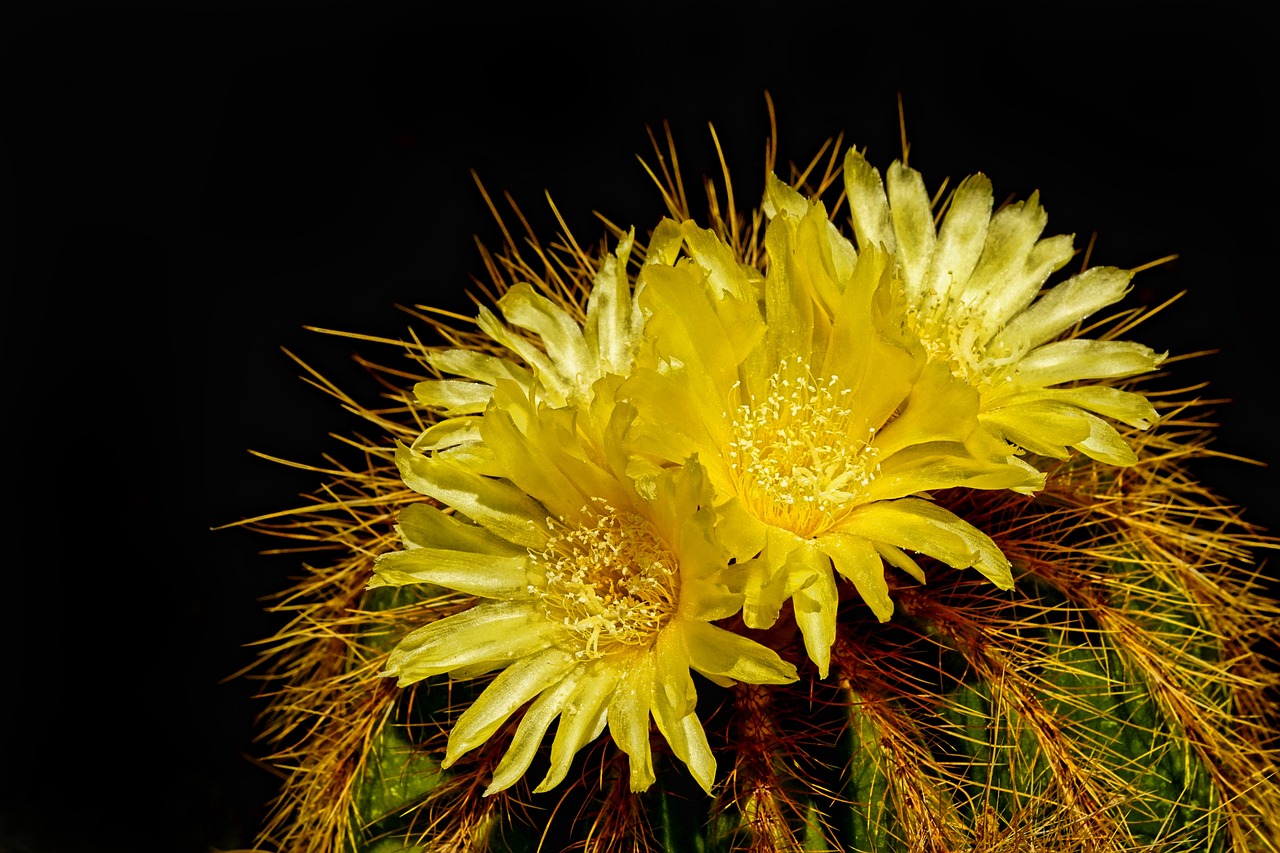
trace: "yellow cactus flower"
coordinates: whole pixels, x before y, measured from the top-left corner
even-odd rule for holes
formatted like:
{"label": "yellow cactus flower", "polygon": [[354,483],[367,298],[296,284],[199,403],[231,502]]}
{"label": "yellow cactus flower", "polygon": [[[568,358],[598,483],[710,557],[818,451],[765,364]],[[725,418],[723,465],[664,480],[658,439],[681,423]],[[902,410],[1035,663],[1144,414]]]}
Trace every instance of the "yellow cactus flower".
{"label": "yellow cactus flower", "polygon": [[[587,292],[577,295],[585,296],[585,309],[574,301],[566,301],[543,282],[538,287],[521,280],[506,289],[495,304],[503,319],[481,304],[475,323],[494,346],[447,347],[426,352],[426,360],[443,378],[420,381],[414,387],[415,400],[440,419],[427,428],[415,444],[416,449],[445,453],[477,470],[488,470],[492,460],[480,441],[478,415],[485,410],[499,381],[512,381],[539,400],[558,407],[571,406],[597,412],[607,423],[608,413],[591,406],[595,381],[610,375],[627,375],[634,360],[643,323],[633,297],[627,267],[634,245],[634,232],[621,236],[613,253],[601,257]],[[647,247],[652,257],[661,254],[661,235]]]}
{"label": "yellow cactus flower", "polygon": [[455,723],[449,737],[444,767],[486,741],[525,703],[529,703],[485,794],[508,788],[525,773],[551,724],[559,718],[551,750],[551,768],[535,791],[549,790],[564,778],[576,753],[608,727],[615,743],[628,755],[631,790],[644,790],[655,781],[650,745],[650,718],[699,783],[709,791],[715,778],[715,761],[694,708],[696,695],[691,669],[725,686],[736,681],[777,684],[796,680],[796,669],[771,650],[709,622],[737,613],[742,599],[723,582],[729,554],[716,541],[709,485],[697,462],[666,470],[655,482],[654,500],[643,499],[623,472],[622,434],[630,417],[626,406],[615,407],[607,443],[612,459],[594,459],[576,424],[582,412],[542,404],[516,383],[499,380],[478,432],[504,477],[489,478],[447,457],[401,445],[395,457],[405,484],[456,511],[450,515],[425,502],[408,507],[398,520],[405,548],[378,558],[372,585],[429,583],[478,597],[472,607],[411,631],[391,652],[386,669],[402,686],[445,672],[459,679],[502,670]]}
{"label": "yellow cactus flower", "polygon": [[1126,295],[1133,272],[1112,267],[1090,268],[1042,292],[1048,277],[1066,264],[1074,252],[1072,236],[1060,235],[1040,239],[1048,218],[1036,195],[993,212],[992,184],[982,173],[967,177],[952,193],[939,229],[921,174],[896,160],[884,179],[859,151],[849,149],[844,160],[844,177],[858,247],[880,246],[894,255],[899,283],[893,309],[904,330],[917,337],[931,357],[974,387],[981,396],[979,420],[987,431],[1034,453],[1064,459],[1071,447],[1098,461],[1124,466],[1135,463],[1136,455],[1107,418],[1144,430],[1156,420],[1155,410],[1142,395],[1093,381],[1128,377],[1154,370],[1166,356],[1135,342],[1084,339],[1069,333],[1077,323]]}
{"label": "yellow cactus flower", "polygon": [[976,454],[966,445],[977,428],[978,394],[940,365],[930,364],[882,332],[880,303],[891,276],[891,256],[871,248],[859,253],[833,229],[821,202],[806,202],[775,180],[771,184],[772,219],[764,236],[769,259],[767,275],[735,260],[728,245],[688,221],[682,228],[689,258],[641,270],[639,301],[646,314],[645,347],[632,376],[619,390],[640,412],[633,435],[638,449],[670,463],[697,454],[723,502],[722,540],[732,549],[745,598],[743,619],[750,628],[768,627],[790,598],[809,655],[826,677],[839,597],[834,572],[851,581],[877,618],[887,621],[893,610],[883,563],[899,567],[923,583],[925,573],[908,551],[926,554],[956,568],[975,568],[1002,589],[1013,586],[1009,563],[988,536],[926,498],[927,491],[955,487],[1031,491],[1043,485],[1043,477],[1016,458]]}

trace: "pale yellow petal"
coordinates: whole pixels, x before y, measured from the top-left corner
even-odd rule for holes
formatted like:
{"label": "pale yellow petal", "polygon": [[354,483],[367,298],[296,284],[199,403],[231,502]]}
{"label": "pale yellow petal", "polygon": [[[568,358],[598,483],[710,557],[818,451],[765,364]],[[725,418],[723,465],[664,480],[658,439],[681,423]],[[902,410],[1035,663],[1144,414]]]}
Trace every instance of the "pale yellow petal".
{"label": "pale yellow petal", "polygon": [[914,303],[920,299],[925,276],[935,251],[937,239],[931,202],[920,173],[895,160],[887,172],[886,179],[888,199],[896,242],[895,256],[901,271],[906,298]]}
{"label": "pale yellow petal", "polygon": [[527,554],[527,550],[495,535],[484,528],[446,513],[425,502],[407,505],[397,517],[397,527],[407,548],[430,547],[492,555],[521,557]]}
{"label": "pale yellow petal", "polygon": [[966,178],[956,187],[940,229],[932,262],[926,274],[920,296],[927,305],[932,297],[945,304],[951,294],[963,291],[980,258],[988,229],[993,205],[993,193],[991,183],[984,175],[977,174]]}
{"label": "pale yellow petal", "polygon": [[1088,386],[1029,390],[1000,400],[1000,407],[1009,407],[1040,400],[1049,400],[1079,407],[1105,417],[1113,418],[1132,427],[1147,429],[1159,419],[1153,405],[1141,394],[1107,386]]}
{"label": "pale yellow petal", "polygon": [[496,661],[506,662],[543,650],[563,637],[563,627],[549,623],[540,608],[525,602],[504,601],[479,604],[463,612],[428,624],[409,633],[389,654],[384,675],[397,675],[401,687],[430,676]]}
{"label": "pale yellow petal", "polygon": [[634,792],[646,790],[655,780],[650,743],[650,718],[654,672],[652,657],[647,651],[632,655],[621,673],[608,710],[608,725],[611,736],[617,746],[628,755],[630,790]]}
{"label": "pale yellow petal", "polygon": [[636,312],[627,273],[627,265],[634,239],[634,228],[620,239],[614,253],[603,258],[594,278],[588,299],[585,325],[583,329],[587,350],[597,352],[601,369],[619,372],[630,369],[634,357],[637,338],[642,319]]}
{"label": "pale yellow petal", "polygon": [[552,745],[549,770],[542,782],[534,788],[533,793],[542,793],[555,787],[565,778],[578,751],[601,734],[605,725],[612,695],[618,684],[618,676],[612,669],[598,663],[590,667],[564,706]]}
{"label": "pale yellow petal", "polygon": [[983,414],[982,421],[1016,444],[1032,452],[1056,458],[1068,458],[1066,448],[1087,439],[1091,432],[1090,421],[1097,419],[1075,406],[1051,400],[1039,400],[1016,405],[1003,406]]}
{"label": "pale yellow petal", "polygon": [[865,538],[841,533],[832,533],[820,537],[816,545],[830,558],[835,569],[840,575],[853,583],[859,594],[879,621],[884,622],[891,618],[894,606],[889,594],[882,558],[872,543]]}
{"label": "pale yellow petal", "polygon": [[792,595],[794,617],[801,632],[808,655],[817,667],[821,678],[826,678],[829,670],[830,650],[835,638],[836,612],[840,600],[829,558],[819,543],[816,548],[812,543],[791,553],[792,571],[802,573],[809,582]]}
{"label": "pale yellow petal", "polygon": [[542,521],[546,518],[546,509],[527,495],[506,483],[476,474],[457,465],[421,454],[401,445],[396,450],[395,459],[402,479],[408,487],[450,506],[504,539],[526,547],[537,548],[546,541],[547,533]]}
{"label": "pale yellow petal", "polygon": [[653,660],[654,670],[653,716],[659,730],[670,745],[674,754],[684,761],[699,784],[709,793],[714,782],[716,764],[700,722],[694,711],[696,696],[694,684],[689,672],[689,661],[684,645],[676,635],[679,629],[678,625],[662,633],[655,647]]}
{"label": "pale yellow petal", "polygon": [[412,449],[419,452],[437,451],[481,441],[479,429],[480,419],[475,417],[456,417],[439,421],[428,427],[412,444]]}
{"label": "pale yellow petal", "polygon": [[482,796],[487,796],[510,787],[527,771],[541,744],[550,725],[565,708],[586,669],[581,666],[570,670],[557,682],[546,689],[532,702],[522,717],[514,734],[510,746],[494,771],[492,779]]}
{"label": "pale yellow petal", "polygon": [[897,250],[894,237],[888,202],[881,176],[856,149],[850,148],[843,161],[843,170],[853,227],[860,253],[873,246],[882,246],[891,253]]}
{"label": "pale yellow petal", "polygon": [[906,550],[924,553],[956,568],[975,568],[1001,589],[1010,589],[1013,585],[1010,563],[991,539],[976,528],[949,511],[929,501],[916,498],[905,498],[895,501],[883,501],[860,507],[840,523],[840,530],[876,542],[883,542]]}
{"label": "pale yellow petal", "polygon": [[450,733],[445,757],[441,763],[441,767],[449,767],[462,755],[488,740],[513,713],[528,701],[556,683],[578,664],[573,654],[558,648],[549,648],[516,660],[506,667],[456,721]]}
{"label": "pale yellow petal", "polygon": [[1073,339],[1050,343],[1031,351],[1020,361],[1015,378],[1015,390],[1028,387],[1045,387],[1076,380],[1125,377],[1152,370],[1163,361],[1165,354],[1157,353],[1149,347],[1132,342]]}
{"label": "pale yellow petal", "polygon": [[659,264],[670,266],[675,263],[684,240],[684,236],[680,224],[669,218],[664,217],[655,228],[650,236],[645,249],[644,265]]}
{"label": "pale yellow petal", "polygon": [[[1047,215],[1039,203],[1037,193],[1033,193],[1028,199],[1004,206],[994,214],[988,227],[982,253],[966,287],[956,295],[966,305],[972,306],[984,302],[989,294],[996,294],[1011,287],[1022,278],[1032,249],[1047,223]],[[1034,291],[1026,300],[1034,297]]]}
{"label": "pale yellow petal", "polygon": [[738,302],[753,303],[757,297],[758,284],[762,277],[758,271],[738,261],[733,251],[711,230],[697,227],[691,220],[682,224],[682,232],[690,254],[696,263],[705,273],[710,292],[718,298],[730,297]]}
{"label": "pale yellow petal", "polygon": [[872,543],[877,553],[890,565],[900,569],[922,584],[926,583],[926,576],[924,571],[912,557],[900,548],[883,542]]}
{"label": "pale yellow petal", "polygon": [[562,308],[526,284],[520,283],[508,290],[498,302],[498,306],[508,323],[538,334],[548,355],[560,374],[571,383],[576,383],[584,375],[594,380],[599,364],[587,348],[583,333],[577,321]]}
{"label": "pale yellow petal", "polygon": [[981,303],[980,315],[984,339],[988,340],[1012,318],[1024,310],[1041,291],[1049,276],[1068,262],[1074,254],[1073,239],[1067,235],[1059,235],[1038,241],[1032,247],[1021,264],[1006,271],[1007,278],[1004,283],[988,291]]}
{"label": "pale yellow petal", "polygon": [[513,332],[506,327],[487,307],[480,305],[476,321],[480,329],[496,342],[516,354],[533,369],[543,390],[554,405],[562,405],[566,402],[573,390],[573,385],[560,372],[550,358],[529,339]]}
{"label": "pale yellow petal", "polygon": [[494,391],[493,386],[469,381],[448,379],[444,380],[426,380],[416,383],[414,387],[414,395],[420,405],[437,410],[450,417],[454,416],[479,413],[485,409]]}
{"label": "pale yellow petal", "polygon": [[1047,342],[1095,312],[1120,300],[1128,292],[1133,273],[1112,267],[1096,267],[1085,271],[1053,287],[1022,312],[1013,318],[991,342],[992,349],[1020,352]]}
{"label": "pale yellow petal", "polygon": [[692,668],[702,673],[754,684],[781,684],[794,682],[798,677],[794,666],[781,659],[774,651],[751,640],[710,624],[690,621],[683,623],[682,630]]}
{"label": "pale yellow petal", "polygon": [[810,202],[802,194],[778,178],[773,172],[769,172],[766,177],[766,185],[764,199],[761,208],[767,218],[772,219],[780,213],[785,213],[797,218],[803,217],[809,208]]}
{"label": "pale yellow petal", "polygon": [[882,461],[878,475],[867,487],[866,496],[868,500],[890,500],[918,493],[957,487],[989,489],[1040,490],[1044,485],[1044,476],[1011,458],[1004,462],[973,457],[961,443],[937,442],[929,444],[911,446]]}
{"label": "pale yellow petal", "polygon": [[1090,415],[1090,434],[1086,439],[1073,446],[1091,458],[1110,464],[1125,467],[1136,464],[1138,460],[1137,455],[1112,426],[1101,420]]}
{"label": "pale yellow petal", "polygon": [[385,553],[375,558],[374,575],[367,587],[396,586],[414,583],[426,583],[469,594],[491,599],[511,600],[528,598],[527,556],[513,557],[492,556],[473,552],[422,548],[414,550]]}
{"label": "pale yellow petal", "polygon": [[436,369],[443,373],[453,374],[495,386],[499,380],[511,380],[527,388],[532,382],[532,376],[529,371],[509,359],[465,349],[453,348],[429,352],[426,357],[429,364]]}

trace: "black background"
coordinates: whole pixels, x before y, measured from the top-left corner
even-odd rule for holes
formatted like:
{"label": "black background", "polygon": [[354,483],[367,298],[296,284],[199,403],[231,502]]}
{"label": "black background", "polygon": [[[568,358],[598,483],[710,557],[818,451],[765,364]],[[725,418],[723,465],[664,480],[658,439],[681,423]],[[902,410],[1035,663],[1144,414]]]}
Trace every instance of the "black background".
{"label": "black background", "polygon": [[[500,9],[487,3],[173,3],[83,8],[50,3],[1,27],[4,104],[0,197],[12,215],[5,232],[3,436],[8,472],[2,600],[5,657],[0,851],[205,851],[249,846],[278,780],[254,763],[252,683],[218,683],[254,658],[247,645],[278,627],[257,599],[282,588],[298,568],[294,559],[256,556],[273,541],[216,525],[290,505],[320,479],[250,457],[248,449],[316,464],[359,422],[302,381],[284,346],[369,400],[375,392],[349,358],[375,349],[304,330],[309,325],[400,337],[410,321],[395,305],[463,306],[469,276],[484,273],[472,235],[496,246],[498,235],[469,173],[474,168],[492,192],[510,191],[545,240],[558,230],[542,195],[548,190],[578,239],[593,244],[605,233],[592,210],[644,233],[664,211],[636,156],[650,153],[645,128],[670,120],[687,179],[717,172],[708,123],[715,125],[743,205],[759,198],[769,91],[777,107],[782,160],[805,160],[841,131],[883,168],[900,153],[897,96],[903,96],[912,162],[931,184],[985,170],[1000,197],[1040,189],[1053,233],[1074,232],[1081,247],[1097,232],[1094,263],[1135,266],[1175,252],[1180,260],[1139,275],[1134,298],[1154,303],[1187,289],[1188,295],[1135,336],[1171,353],[1220,350],[1173,368],[1221,398],[1218,450],[1272,462],[1276,286],[1275,46],[1262,19],[1232,3],[973,3],[944,14],[907,4],[763,3]],[[1263,467],[1214,462],[1197,470],[1259,523],[1280,530],[1273,474]]]}

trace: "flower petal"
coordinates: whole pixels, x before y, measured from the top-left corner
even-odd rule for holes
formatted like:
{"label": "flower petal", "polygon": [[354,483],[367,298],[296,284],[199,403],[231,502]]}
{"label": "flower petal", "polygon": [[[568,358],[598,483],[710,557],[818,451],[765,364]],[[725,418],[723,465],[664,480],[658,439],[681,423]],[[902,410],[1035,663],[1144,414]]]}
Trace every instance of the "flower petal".
{"label": "flower petal", "polygon": [[528,598],[528,556],[506,557],[482,554],[472,551],[460,551],[429,548],[420,548],[412,550],[386,553],[375,558],[374,575],[367,587],[398,586],[414,583],[426,583],[485,598],[507,600]]}
{"label": "flower petal", "polygon": [[886,622],[892,616],[894,605],[889,595],[882,558],[870,541],[860,536],[854,536],[841,533],[831,533],[820,538],[816,545],[829,556],[836,571],[853,583],[859,594],[879,621]]}
{"label": "flower petal", "polygon": [[533,793],[542,793],[558,785],[568,773],[574,757],[581,748],[601,734],[605,724],[612,694],[618,684],[618,675],[609,667],[597,663],[586,672],[563,709],[552,746],[549,771],[541,783],[533,789]]}
{"label": "flower petal", "polygon": [[427,677],[491,662],[508,662],[551,646],[563,635],[563,627],[548,622],[541,610],[527,603],[503,601],[479,604],[465,611],[425,625],[406,635],[389,655],[384,675],[398,675],[398,686],[405,686]]}
{"label": "flower petal", "polygon": [[457,720],[450,734],[446,754],[440,766],[447,768],[462,755],[486,741],[518,708],[543,691],[557,682],[578,663],[573,654],[558,648],[547,648],[542,651],[516,660],[505,668]]}
{"label": "flower petal", "polygon": [[628,755],[630,790],[634,792],[646,790],[655,780],[650,743],[650,714],[653,695],[654,668],[651,653],[641,652],[631,656],[620,675],[618,687],[614,690],[607,714],[609,731],[616,745]]}
{"label": "flower petal", "polygon": [[912,301],[918,300],[922,292],[922,284],[937,243],[931,202],[920,173],[895,160],[886,174],[889,207],[896,241],[896,259],[901,269],[905,295]]}
{"label": "flower petal", "polygon": [[774,651],[754,641],[707,623],[689,621],[684,623],[681,630],[688,650],[691,667],[701,673],[753,684],[782,684],[796,681],[798,676],[794,665],[782,660]]}
{"label": "flower petal", "polygon": [[1053,287],[1012,320],[991,342],[991,348],[1013,351],[1025,351],[1048,341],[1097,311],[1118,301],[1128,293],[1133,272],[1110,267],[1096,267],[1085,271]]}
{"label": "flower petal", "polygon": [[829,670],[830,650],[835,638],[836,612],[840,600],[831,566],[831,561],[820,543],[807,545],[791,554],[792,572],[803,574],[808,582],[792,594],[792,600],[795,620],[802,633],[808,655],[818,668],[820,677],[826,679]]}
{"label": "flower petal", "polygon": [[530,705],[521,719],[508,749],[494,771],[492,779],[482,796],[486,796],[510,787],[526,772],[537,752],[551,723],[564,710],[584,673],[586,668],[579,667],[570,670],[557,682],[542,692]]}
{"label": "flower petal", "polygon": [[976,174],[963,179],[955,190],[940,229],[934,256],[923,283],[920,296],[924,304],[937,303],[944,304],[968,282],[978,262],[985,242],[993,205],[993,192],[991,183],[984,175]]}
{"label": "flower petal", "polygon": [[843,161],[843,169],[852,222],[859,250],[864,251],[870,247],[882,247],[890,253],[896,252],[896,242],[893,231],[888,201],[880,174],[867,161],[863,155],[854,148],[850,148]]}
{"label": "flower petal", "polygon": [[884,501],[860,507],[841,522],[841,532],[851,533],[875,542],[883,542],[904,549],[927,554],[955,568],[975,568],[1001,589],[1012,589],[1013,583],[1009,561],[989,537],[951,512],[929,501],[917,498],[905,498],[895,501]]}
{"label": "flower petal", "polygon": [[436,457],[428,457],[401,444],[396,451],[395,457],[402,479],[408,487],[451,507],[508,541],[531,548],[539,547],[546,541],[547,532],[540,522],[546,517],[546,510],[529,496],[501,481],[482,476]]}
{"label": "flower petal", "polygon": [[709,794],[715,778],[716,764],[700,722],[694,711],[696,696],[693,681],[689,674],[689,661],[683,645],[675,635],[675,631],[666,631],[655,646],[653,662],[655,672],[652,713],[659,730],[670,745],[675,755],[686,763],[694,777]]}
{"label": "flower petal", "polygon": [[424,502],[407,505],[397,517],[397,528],[407,548],[431,547],[459,551],[468,551],[486,555],[495,555],[512,557],[527,555],[527,550],[495,535],[479,525],[466,522],[456,515],[448,515],[430,504]]}
{"label": "flower petal", "polygon": [[1028,353],[1019,364],[1015,379],[1017,389],[1028,387],[1047,387],[1065,382],[1086,379],[1125,377],[1152,370],[1162,362],[1166,354],[1157,353],[1149,347],[1132,342],[1071,339],[1047,344]]}
{"label": "flower petal", "polygon": [[906,448],[881,462],[880,473],[867,487],[868,500],[890,500],[922,492],[958,487],[989,489],[1039,490],[1044,484],[1044,475],[1012,458],[998,462],[973,457],[963,445],[949,442],[936,442]]}
{"label": "flower petal", "polygon": [[448,416],[453,416],[479,413],[484,410],[493,394],[494,386],[462,380],[445,379],[447,380],[426,380],[415,383],[414,394],[419,404],[425,407],[439,411]]}

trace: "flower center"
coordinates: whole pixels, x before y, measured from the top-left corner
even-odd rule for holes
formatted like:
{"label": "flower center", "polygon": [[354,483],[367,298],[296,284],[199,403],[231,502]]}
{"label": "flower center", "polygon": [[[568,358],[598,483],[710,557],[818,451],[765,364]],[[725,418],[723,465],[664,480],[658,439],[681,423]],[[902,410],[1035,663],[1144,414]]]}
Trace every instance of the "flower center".
{"label": "flower center", "polygon": [[985,326],[982,315],[972,304],[933,295],[923,307],[908,306],[905,315],[907,328],[923,345],[930,361],[944,362],[953,375],[981,391],[997,386],[1005,378],[1008,368],[1016,364],[1020,354],[1009,352],[997,352],[987,345],[995,332]]}
{"label": "flower center", "polygon": [[550,539],[542,552],[531,554],[534,564],[543,571],[546,583],[531,590],[540,597],[548,618],[562,623],[582,641],[577,657],[595,659],[616,650],[646,644],[669,620],[678,603],[678,563],[649,521],[633,513],[620,512],[602,502],[594,526],[566,527]]}
{"label": "flower center", "polygon": [[728,454],[744,505],[760,520],[807,538],[821,532],[837,518],[841,510],[859,503],[878,471],[878,452],[868,444],[874,433],[853,423],[849,399],[851,392],[835,376],[815,380],[802,358],[784,359],[768,382],[768,395],[762,401],[754,398],[736,408]]}

